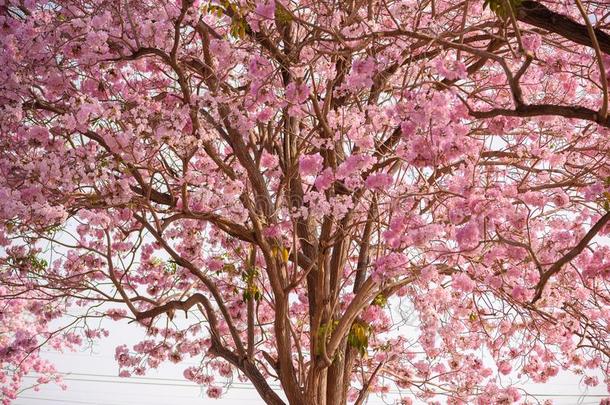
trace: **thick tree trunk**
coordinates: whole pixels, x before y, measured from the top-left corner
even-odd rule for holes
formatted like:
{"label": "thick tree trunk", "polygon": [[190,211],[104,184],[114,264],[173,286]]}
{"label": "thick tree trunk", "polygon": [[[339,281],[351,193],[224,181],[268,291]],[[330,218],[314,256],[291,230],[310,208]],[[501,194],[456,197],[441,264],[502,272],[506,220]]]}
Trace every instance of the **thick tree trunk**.
{"label": "thick tree trunk", "polygon": [[351,355],[351,348],[347,345],[347,341],[345,339],[341,344],[338,352],[343,354],[335,359],[329,369],[327,384],[327,405],[334,404],[342,405],[346,404],[347,396],[347,392],[351,379],[351,373],[353,366],[353,358]]}
{"label": "thick tree trunk", "polygon": [[[328,370],[328,373],[326,385],[326,400],[327,404],[341,404],[341,392],[343,369],[343,360],[342,356],[340,357],[336,357],[331,365]],[[343,352],[340,347],[339,351]]]}

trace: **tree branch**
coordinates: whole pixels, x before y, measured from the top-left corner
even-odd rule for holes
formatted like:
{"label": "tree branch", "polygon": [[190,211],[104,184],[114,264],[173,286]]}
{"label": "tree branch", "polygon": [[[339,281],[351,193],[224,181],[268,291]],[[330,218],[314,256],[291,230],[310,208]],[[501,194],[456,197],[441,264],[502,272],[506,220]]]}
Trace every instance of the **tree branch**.
{"label": "tree branch", "polygon": [[513,109],[496,108],[485,111],[475,111],[470,108],[469,114],[476,118],[491,118],[499,116],[527,117],[544,116],[561,116],[565,118],[571,118],[592,121],[604,127],[610,128],[610,118],[602,119],[597,112],[589,108],[578,106],[568,106],[549,104],[539,104],[529,105],[525,104]]}
{"label": "tree branch", "polygon": [[141,320],[155,317],[167,312],[171,319],[176,310],[183,310],[186,314],[189,309],[198,304],[209,304],[207,299],[202,293],[195,293],[187,299],[183,301],[176,300],[170,301],[164,304],[145,311],[141,311],[137,312],[136,317],[137,320]]}
{"label": "tree branch", "polygon": [[[559,35],[573,42],[589,47],[594,48],[594,45],[588,32],[586,25],[577,22],[568,17],[553,11],[538,2],[529,0],[524,0],[517,9],[516,16],[519,21],[523,22]],[[610,35],[599,29],[594,29],[595,35],[599,43],[600,50],[606,54],[610,54]]]}
{"label": "tree branch", "polygon": [[547,271],[542,274],[539,282],[536,287],[536,293],[531,303],[534,303],[540,299],[545,286],[549,279],[563,267],[577,256],[586,248],[589,243],[607,223],[610,219],[610,212],[608,212],[598,220],[581,241],[566,254],[551,266]]}

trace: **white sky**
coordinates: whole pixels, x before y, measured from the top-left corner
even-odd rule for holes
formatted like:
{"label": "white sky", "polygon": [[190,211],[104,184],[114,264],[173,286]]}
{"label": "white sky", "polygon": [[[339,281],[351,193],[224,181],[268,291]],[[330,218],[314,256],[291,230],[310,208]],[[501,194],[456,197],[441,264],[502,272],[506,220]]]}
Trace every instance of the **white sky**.
{"label": "white sky", "polygon": [[[263,404],[254,389],[247,384],[237,382],[222,399],[216,400],[207,398],[200,388],[181,377],[183,369],[189,366],[189,360],[177,365],[166,363],[157,370],[150,370],[146,376],[138,378],[117,378],[118,367],[114,359],[114,349],[117,345],[124,344],[131,346],[139,341],[139,329],[123,322],[105,324],[112,336],[103,340],[91,350],[84,352],[60,354],[47,352],[46,357],[54,361],[59,371],[72,374],[66,377],[66,382],[69,386],[68,391],[62,391],[57,386],[50,384],[42,387],[38,393],[32,390],[24,391],[14,405],[174,405],[239,405],[243,404],[254,405]],[[525,386],[529,393],[544,395],[540,400],[552,398],[557,405],[579,404],[588,405],[597,404],[606,392],[603,385],[587,390],[579,384],[580,380],[578,376],[562,374],[547,384]],[[382,398],[371,398],[368,405],[379,405],[392,402],[396,395],[386,397],[385,403]]]}

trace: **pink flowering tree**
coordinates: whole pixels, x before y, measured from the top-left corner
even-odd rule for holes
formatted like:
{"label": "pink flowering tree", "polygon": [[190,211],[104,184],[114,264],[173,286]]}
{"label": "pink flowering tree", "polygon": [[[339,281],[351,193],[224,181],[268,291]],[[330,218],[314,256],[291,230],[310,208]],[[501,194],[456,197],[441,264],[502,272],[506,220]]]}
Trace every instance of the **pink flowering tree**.
{"label": "pink flowering tree", "polygon": [[527,397],[505,377],[517,375],[542,383],[566,369],[587,385],[608,384],[610,353],[610,245],[610,122],[607,93],[610,68],[610,8],[605,1],[457,0],[217,0],[211,1],[1,0],[0,9],[0,400],[6,405],[31,383],[62,382],[59,373],[40,354],[43,346],[70,351],[107,335],[105,320],[126,322],[146,332],[146,339],[115,348],[121,376],[141,375],[165,362],[195,361],[198,366],[184,368],[185,378],[205,387],[210,398],[222,395],[235,377],[251,383],[267,404],[361,405],[373,393],[399,392],[405,405],[415,398],[452,403],[514,403]]}

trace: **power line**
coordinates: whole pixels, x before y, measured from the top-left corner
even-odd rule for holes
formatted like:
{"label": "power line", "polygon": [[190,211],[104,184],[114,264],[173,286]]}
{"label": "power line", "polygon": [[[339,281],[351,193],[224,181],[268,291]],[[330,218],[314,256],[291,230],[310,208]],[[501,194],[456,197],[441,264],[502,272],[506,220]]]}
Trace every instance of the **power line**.
{"label": "power line", "polygon": [[[187,384],[165,383],[138,381],[128,381],[133,378],[144,380],[177,381],[183,381],[178,379],[169,379],[149,377],[132,377],[117,381],[92,378],[75,378],[67,377],[63,379],[69,381],[73,381],[93,383],[120,384],[142,385],[167,386],[193,388],[200,387],[196,384]],[[525,393],[529,396],[536,397],[549,398],[607,398],[608,394],[563,394],[557,393],[553,394],[531,393]],[[256,390],[251,384],[240,382],[231,382],[231,388],[241,390]],[[72,373],[76,375],[118,379],[123,379],[123,377],[113,376],[100,374]],[[401,394],[401,391],[393,390],[388,393],[395,394]],[[25,376],[31,378],[37,378],[34,376]],[[275,386],[279,389],[281,387]]]}
{"label": "power line", "polygon": [[[66,372],[60,372],[59,374],[70,376],[96,377],[107,378],[111,378],[143,380],[160,381],[167,381],[184,382],[186,379],[170,378],[152,377],[144,376],[146,377],[139,376],[121,377],[116,375],[102,374],[88,373]],[[243,385],[252,386],[252,384],[247,382],[235,381],[225,381],[221,383],[229,383],[232,385]],[[272,387],[280,388],[281,386],[276,383],[274,384],[268,384]]]}
{"label": "power line", "polygon": [[82,401],[78,400],[58,399],[43,397],[23,396],[19,396],[16,400],[23,399],[29,399],[39,401],[44,401],[57,402],[74,404],[91,405],[129,405],[126,403],[111,403],[98,401],[92,402],[94,401]]}
{"label": "power line", "polygon": [[[172,385],[190,387],[196,387],[200,384],[192,383],[184,383],[186,379],[152,377],[141,377],[137,376],[123,377],[115,375],[103,374],[85,373],[59,372],[58,374],[65,376],[63,379],[67,381],[87,381],[113,383],[126,383],[152,385]],[[238,381],[216,381],[220,384],[229,384],[232,386],[244,386],[254,388],[251,383]],[[183,382],[183,384],[172,384],[147,383],[143,382],[146,381],[166,381]],[[98,377],[97,379],[83,378],[74,378],[69,376],[94,377]],[[278,384],[269,384],[270,387],[279,389],[282,387]],[[117,379],[120,381],[101,380],[98,378]],[[38,378],[37,376],[31,375],[26,375],[25,378]],[[143,380],[141,381],[129,381],[131,380]]]}
{"label": "power line", "polygon": [[[85,378],[76,378],[66,377],[62,379],[65,381],[71,381],[91,383],[114,384],[142,385],[157,386],[168,386],[172,387],[195,388],[200,388],[200,386],[194,383],[190,384],[164,383],[158,382],[130,381],[126,379],[124,381],[120,380],[105,380],[101,379]],[[232,389],[245,390],[255,390],[255,388],[247,383],[243,385],[233,386]],[[35,376],[23,376],[29,378],[38,378]],[[235,383],[230,383],[233,385]]]}
{"label": "power line", "polygon": [[[83,373],[59,373],[67,376],[63,378],[66,381],[72,381],[90,383],[139,385],[165,386],[191,388],[199,388],[200,385],[193,383],[186,383],[180,384],[176,383],[162,382],[160,381],[171,381],[180,382],[185,380],[170,378],[148,377],[123,377],[105,374]],[[607,398],[608,394],[567,394],[553,393],[549,394],[537,393],[527,393],[525,394],[532,397],[551,398]],[[233,382],[226,381],[222,382],[217,383],[231,385],[231,389],[255,391],[255,389],[250,383],[237,381]],[[272,384],[271,389],[280,390],[281,386],[277,384]],[[402,392],[397,390],[392,390],[387,394],[402,394]],[[69,377],[72,375],[86,377],[99,377],[97,378],[79,378]],[[38,378],[35,376],[24,376],[28,378]]]}

